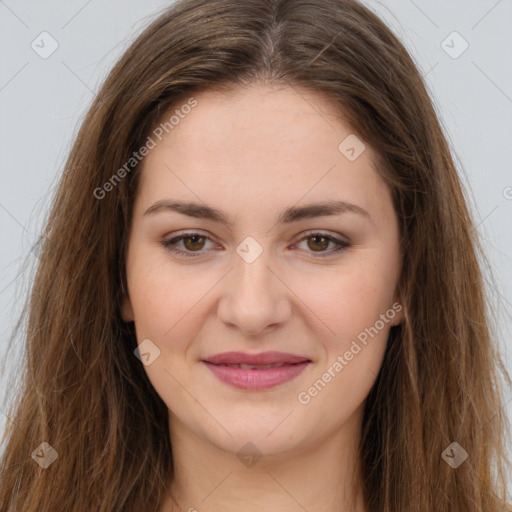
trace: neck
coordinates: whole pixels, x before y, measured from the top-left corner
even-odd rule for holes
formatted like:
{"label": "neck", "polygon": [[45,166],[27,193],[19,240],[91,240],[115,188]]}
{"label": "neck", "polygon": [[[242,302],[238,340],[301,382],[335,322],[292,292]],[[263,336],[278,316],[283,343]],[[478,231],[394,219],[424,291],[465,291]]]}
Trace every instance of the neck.
{"label": "neck", "polygon": [[243,510],[247,512],[276,511],[287,512],[311,511],[320,512],[366,512],[357,468],[358,450],[361,422],[361,411],[357,412],[336,432],[322,436],[322,441],[303,446],[289,453],[267,453],[260,458],[247,447],[244,454],[226,451],[191,431],[175,415],[170,414],[170,432],[173,451],[174,477],[170,487],[170,494],[160,512],[231,512]]}

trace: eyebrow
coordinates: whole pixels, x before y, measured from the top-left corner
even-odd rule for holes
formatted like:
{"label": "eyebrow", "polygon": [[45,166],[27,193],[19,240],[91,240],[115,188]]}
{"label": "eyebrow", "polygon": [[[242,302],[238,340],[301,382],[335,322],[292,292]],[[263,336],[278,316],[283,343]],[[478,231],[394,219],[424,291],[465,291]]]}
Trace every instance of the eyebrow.
{"label": "eyebrow", "polygon": [[[351,213],[359,215],[366,218],[371,221],[371,216],[366,210],[355,204],[344,201],[327,201],[298,207],[296,206],[288,207],[279,214],[275,223],[288,224],[301,220],[314,218],[324,216],[329,216],[340,215],[346,213]],[[234,222],[228,215],[220,210],[207,205],[193,202],[187,202],[168,200],[158,200],[144,212],[144,215],[153,215],[160,212],[177,212],[191,217],[205,219],[221,223],[228,226],[232,226]]]}

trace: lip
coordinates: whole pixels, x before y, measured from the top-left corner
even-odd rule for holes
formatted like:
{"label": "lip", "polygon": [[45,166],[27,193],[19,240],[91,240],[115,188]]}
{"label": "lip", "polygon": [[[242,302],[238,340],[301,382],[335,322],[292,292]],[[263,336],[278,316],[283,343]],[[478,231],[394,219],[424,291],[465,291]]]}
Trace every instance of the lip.
{"label": "lip", "polygon": [[[219,380],[238,389],[257,391],[275,387],[296,377],[310,364],[311,360],[301,356],[279,352],[266,352],[258,354],[250,354],[239,352],[228,352],[211,357],[202,361]],[[237,367],[223,366],[227,364],[238,364],[257,365],[280,364],[281,366],[264,369],[246,369]]]}
{"label": "lip", "polygon": [[215,364],[241,364],[260,365],[284,363],[295,364],[310,360],[306,357],[293,354],[273,351],[268,351],[257,354],[253,354],[241,352],[227,352],[215,355],[203,360],[203,361]]}

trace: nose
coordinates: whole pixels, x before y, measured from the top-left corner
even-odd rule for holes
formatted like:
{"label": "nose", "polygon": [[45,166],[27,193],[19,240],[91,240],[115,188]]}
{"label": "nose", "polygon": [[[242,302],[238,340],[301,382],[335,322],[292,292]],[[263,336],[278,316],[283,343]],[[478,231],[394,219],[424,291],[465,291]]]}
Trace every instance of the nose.
{"label": "nose", "polygon": [[267,256],[268,252],[264,251],[254,262],[248,263],[236,255],[235,260],[235,269],[229,273],[224,284],[223,294],[219,302],[217,313],[219,319],[232,328],[236,328],[243,334],[247,336],[260,336],[276,329],[290,318],[292,309],[290,298],[292,293],[279,278],[276,270],[271,269]]}

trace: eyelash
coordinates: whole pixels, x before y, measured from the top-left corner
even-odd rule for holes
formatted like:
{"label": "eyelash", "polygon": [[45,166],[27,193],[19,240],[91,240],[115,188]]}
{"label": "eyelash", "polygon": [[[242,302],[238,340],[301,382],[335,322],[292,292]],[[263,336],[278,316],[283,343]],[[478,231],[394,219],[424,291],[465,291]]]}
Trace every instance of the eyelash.
{"label": "eyelash", "polygon": [[[198,236],[207,240],[212,241],[211,238],[199,232],[187,232],[168,240],[164,240],[161,242],[164,248],[170,252],[192,258],[201,256],[204,250],[196,251],[186,251],[173,247],[178,242],[194,236]],[[329,252],[323,251],[316,252],[310,251],[315,254],[314,258],[321,258],[330,256],[341,253],[351,245],[344,241],[329,235],[319,232],[309,232],[298,241],[295,245],[312,237],[321,237],[326,239],[330,242],[332,242],[338,246],[335,250]]]}

